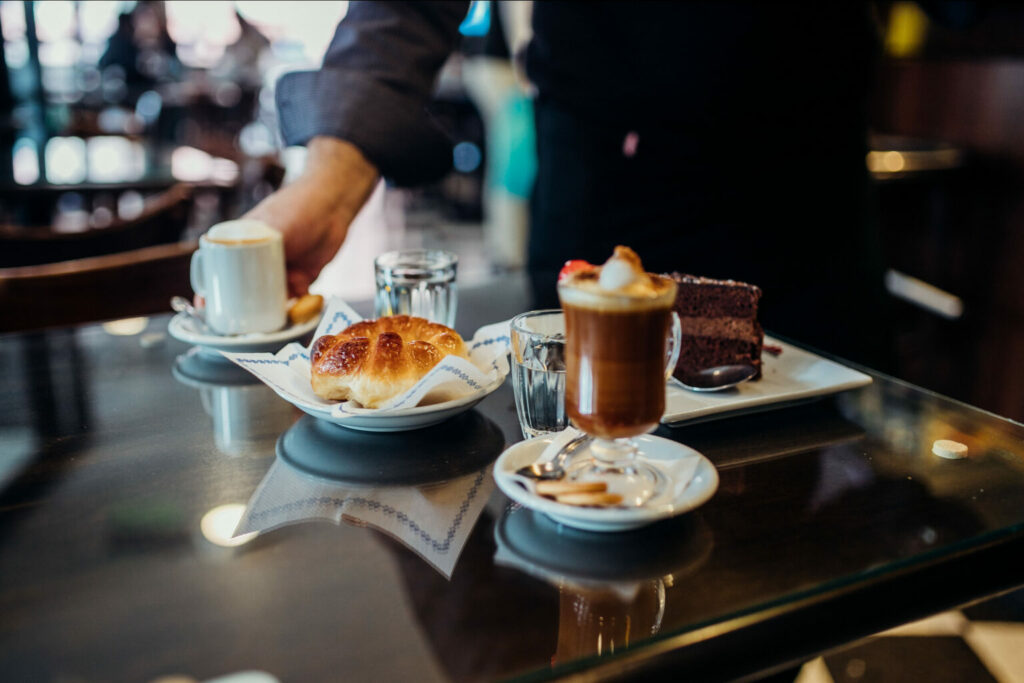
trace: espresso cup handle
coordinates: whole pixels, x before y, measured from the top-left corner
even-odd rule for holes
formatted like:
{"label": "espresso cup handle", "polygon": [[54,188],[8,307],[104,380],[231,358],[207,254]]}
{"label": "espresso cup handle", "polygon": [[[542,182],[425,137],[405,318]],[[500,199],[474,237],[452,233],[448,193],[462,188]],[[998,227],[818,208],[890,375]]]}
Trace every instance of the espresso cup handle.
{"label": "espresso cup handle", "polygon": [[192,255],[190,263],[190,282],[195,294],[204,297],[206,289],[205,284],[205,278],[203,277],[202,256],[203,253],[201,249],[197,249]]}
{"label": "espresso cup handle", "polygon": [[681,348],[681,323],[679,315],[676,311],[672,311],[671,336],[670,345],[665,373],[666,381],[671,378],[678,360]]}

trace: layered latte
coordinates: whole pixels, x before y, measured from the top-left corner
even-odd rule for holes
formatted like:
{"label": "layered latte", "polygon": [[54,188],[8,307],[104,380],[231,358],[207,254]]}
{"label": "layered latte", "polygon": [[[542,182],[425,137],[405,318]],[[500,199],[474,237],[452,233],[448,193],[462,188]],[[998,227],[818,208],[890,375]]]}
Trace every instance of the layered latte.
{"label": "layered latte", "polygon": [[567,274],[559,281],[558,290],[566,322],[566,410],[574,424],[588,433],[607,439],[623,438],[644,433],[659,422],[665,407],[665,368],[670,321],[677,286],[670,278],[645,272],[638,256],[630,248],[619,246],[604,265],[583,267]]}

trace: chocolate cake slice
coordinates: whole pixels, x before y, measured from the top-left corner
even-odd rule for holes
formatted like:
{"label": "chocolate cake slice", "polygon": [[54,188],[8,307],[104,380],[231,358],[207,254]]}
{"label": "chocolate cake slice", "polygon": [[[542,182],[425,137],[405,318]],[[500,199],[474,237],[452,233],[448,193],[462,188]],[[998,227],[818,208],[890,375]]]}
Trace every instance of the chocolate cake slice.
{"label": "chocolate cake slice", "polygon": [[680,318],[682,333],[681,348],[674,375],[685,382],[685,376],[712,367],[737,364],[749,364],[757,368],[756,380],[761,377],[761,354],[763,342],[763,331],[757,319],[758,305],[761,295],[760,288],[746,283],[730,280],[718,280],[673,272],[669,277],[676,281],[678,288],[675,309]]}

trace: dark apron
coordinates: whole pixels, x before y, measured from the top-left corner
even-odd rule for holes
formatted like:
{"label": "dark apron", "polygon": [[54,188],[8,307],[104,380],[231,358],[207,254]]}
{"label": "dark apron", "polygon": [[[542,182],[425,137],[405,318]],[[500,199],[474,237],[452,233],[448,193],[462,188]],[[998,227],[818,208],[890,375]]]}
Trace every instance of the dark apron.
{"label": "dark apron", "polygon": [[537,307],[556,305],[555,282],[559,268],[568,259],[580,258],[601,264],[619,243],[633,247],[651,272],[681,271],[709,277],[747,281],[763,288],[761,320],[765,330],[843,357],[882,368],[889,367],[889,328],[880,249],[871,214],[871,184],[865,165],[865,128],[859,115],[851,114],[846,122],[830,120],[821,132],[806,129],[788,137],[777,125],[758,128],[754,121],[699,130],[674,130],[662,124],[613,123],[541,97],[536,104],[538,175],[532,199],[529,268]]}

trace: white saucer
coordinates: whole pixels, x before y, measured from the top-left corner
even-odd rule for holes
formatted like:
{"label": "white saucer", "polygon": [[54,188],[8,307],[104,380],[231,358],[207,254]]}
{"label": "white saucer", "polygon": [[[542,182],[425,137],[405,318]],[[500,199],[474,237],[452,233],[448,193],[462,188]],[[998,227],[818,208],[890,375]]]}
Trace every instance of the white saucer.
{"label": "white saucer", "polygon": [[612,532],[633,529],[682,514],[698,507],[711,498],[717,489],[719,480],[715,467],[705,456],[690,447],[665,438],[642,434],[634,439],[647,463],[657,467],[660,461],[667,465],[684,458],[700,458],[693,479],[678,492],[670,478],[662,492],[640,507],[621,508],[615,507],[580,507],[563,504],[527,491],[513,476],[515,470],[537,460],[544,449],[553,440],[552,436],[538,437],[515,444],[504,452],[496,461],[494,475],[497,485],[505,494],[518,503],[543,513],[564,525],[589,531]]}
{"label": "white saucer", "polygon": [[169,322],[168,331],[171,336],[180,341],[198,346],[203,351],[212,353],[219,357],[218,351],[245,352],[276,352],[283,344],[296,340],[313,331],[319,323],[320,316],[316,316],[310,320],[296,325],[292,325],[273,333],[253,333],[242,335],[221,335],[205,333],[197,329],[192,319],[182,313],[177,313]]}
{"label": "white saucer", "polygon": [[476,393],[440,403],[427,405],[421,405],[394,411],[369,412],[341,417],[335,416],[332,411],[333,405],[328,403],[321,409],[315,406],[292,401],[288,395],[279,391],[278,395],[312,417],[350,429],[369,432],[397,432],[418,429],[438,424],[448,419],[471,409],[501,385],[503,381],[498,381]]}

